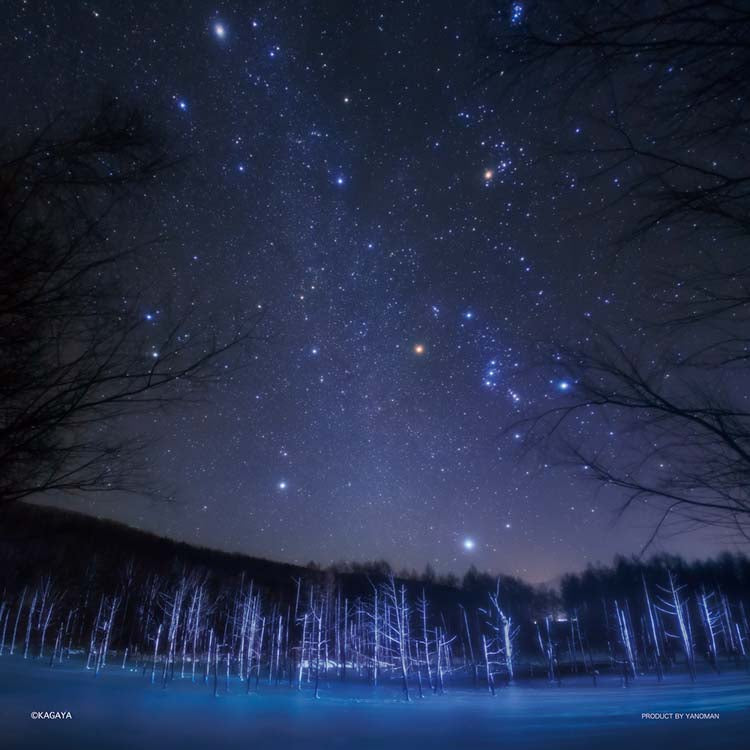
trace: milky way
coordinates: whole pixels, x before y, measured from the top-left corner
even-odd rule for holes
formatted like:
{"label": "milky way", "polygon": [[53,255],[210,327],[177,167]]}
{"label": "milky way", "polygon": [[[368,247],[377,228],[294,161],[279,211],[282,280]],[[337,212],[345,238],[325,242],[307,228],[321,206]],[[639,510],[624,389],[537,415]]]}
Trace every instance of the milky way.
{"label": "milky way", "polygon": [[[590,186],[569,166],[537,161],[550,144],[587,142],[586,118],[560,119],[556,110],[546,108],[549,82],[531,79],[509,94],[494,80],[477,85],[483,59],[481,39],[492,19],[491,6],[480,3],[323,2],[253,3],[130,3],[20,3],[8,14],[2,44],[4,90],[15,94],[5,108],[7,125],[21,133],[61,108],[87,107],[103,92],[114,92],[148,112],[189,159],[148,213],[171,240],[153,261],[169,271],[155,284],[149,321],[158,326],[161,299],[169,293],[208,319],[232,309],[265,313],[251,366],[233,373],[208,402],[170,416],[139,420],[139,429],[163,437],[148,454],[151,469],[176,487],[176,502],[169,506],[138,500],[77,502],[76,506],[201,544],[297,562],[384,558],[397,566],[462,572],[469,564],[544,581],[570,568],[638,550],[647,529],[637,516],[613,526],[613,504],[561,468],[520,460],[508,427],[527,407],[545,403],[574,386],[553,365],[533,371],[545,341],[579,336],[587,322],[622,319],[645,267],[608,251],[616,230],[589,213],[618,190],[618,184]],[[510,23],[520,20],[524,6],[516,2]]]}

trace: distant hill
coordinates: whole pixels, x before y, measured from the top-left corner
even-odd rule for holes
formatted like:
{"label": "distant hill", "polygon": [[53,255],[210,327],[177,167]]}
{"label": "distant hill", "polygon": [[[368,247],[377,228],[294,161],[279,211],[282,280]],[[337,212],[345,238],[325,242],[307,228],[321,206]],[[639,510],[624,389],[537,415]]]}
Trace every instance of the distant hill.
{"label": "distant hill", "polygon": [[[122,581],[126,566],[132,562],[136,576],[154,574],[169,578],[180,574],[183,569],[203,569],[217,585],[244,577],[270,592],[283,596],[293,591],[296,579],[323,583],[336,581],[347,597],[370,596],[374,582],[382,581],[391,571],[387,562],[341,563],[322,570],[316,565],[301,566],[191,545],[130,527],[122,523],[47,506],[19,503],[0,511],[0,581],[14,589],[51,572],[62,583],[78,589],[86,578],[95,576],[102,584],[115,586]],[[423,588],[440,608],[455,609],[459,605],[470,607],[487,606],[487,593],[495,590],[496,578],[471,568],[461,581],[454,576],[441,577],[429,572],[397,575],[407,586],[412,596],[417,597]],[[505,598],[524,609],[547,610],[552,594],[512,577],[501,576]]]}
{"label": "distant hill", "polygon": [[0,545],[7,550],[22,548],[28,562],[36,567],[52,566],[70,568],[72,563],[83,554],[89,559],[100,559],[103,563],[116,562],[123,563],[132,558],[155,569],[172,566],[178,560],[206,568],[218,575],[234,576],[243,573],[251,575],[260,585],[272,585],[283,579],[289,582],[293,578],[308,575],[313,572],[310,568],[192,545],[131,527],[122,523],[67,510],[25,503],[18,503],[0,511]]}

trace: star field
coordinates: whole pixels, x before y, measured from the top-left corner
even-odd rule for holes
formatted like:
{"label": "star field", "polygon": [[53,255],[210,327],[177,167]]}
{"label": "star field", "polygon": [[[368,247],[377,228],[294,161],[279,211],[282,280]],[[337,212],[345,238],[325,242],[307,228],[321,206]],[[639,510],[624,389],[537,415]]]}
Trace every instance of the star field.
{"label": "star field", "polygon": [[[234,370],[207,402],[175,414],[138,420],[134,428],[162,438],[149,453],[150,468],[175,486],[177,503],[167,506],[139,500],[86,506],[97,512],[204,545],[297,562],[384,558],[397,567],[462,572],[469,564],[546,581],[570,568],[640,549],[643,526],[613,526],[611,506],[563,469],[518,459],[514,437],[500,434],[527,406],[545,403],[576,387],[551,363],[536,371],[542,341],[581,337],[585,322],[627,318],[643,265],[613,258],[608,248],[619,227],[600,224],[590,213],[617,194],[617,174],[607,186],[587,184],[573,167],[539,161],[549,143],[586,142],[586,118],[565,122],[546,110],[546,82],[529,80],[522,91],[504,98],[494,84],[476,85],[480,54],[476,40],[486,17],[484,3],[398,2],[285,2],[212,4],[190,1],[156,3],[81,2],[68,12],[60,3],[17,3],[5,23],[2,76],[24,92],[6,107],[6,122],[21,133],[60,108],[86,107],[105,89],[141,105],[189,157],[179,176],[162,191],[144,223],[171,238],[155,257],[149,322],[158,327],[164,297],[195,308],[202,325],[226,326],[234,311],[263,311],[262,330],[250,366]],[[510,23],[521,23],[524,3],[514,3]]]}

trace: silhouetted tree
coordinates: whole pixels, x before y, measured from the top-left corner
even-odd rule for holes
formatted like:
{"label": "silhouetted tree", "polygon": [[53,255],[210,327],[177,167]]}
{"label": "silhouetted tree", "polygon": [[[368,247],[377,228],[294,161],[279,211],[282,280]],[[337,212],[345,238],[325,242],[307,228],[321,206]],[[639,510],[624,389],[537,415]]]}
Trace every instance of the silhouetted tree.
{"label": "silhouetted tree", "polygon": [[651,310],[644,321],[629,319],[621,329],[593,330],[572,346],[556,346],[554,362],[571,385],[561,402],[527,422],[529,442],[541,440],[598,482],[625,490],[625,507],[642,500],[661,512],[646,547],[666,524],[676,531],[710,524],[747,538],[750,531],[750,416],[743,384],[747,382],[750,345],[750,269],[744,257],[744,245],[750,231],[750,141],[746,135],[750,116],[750,7],[740,2],[713,3],[670,0],[625,2],[562,3],[543,1],[502,4],[484,69],[488,81],[519,91],[530,81],[544,81],[549,101],[560,107],[563,118],[587,119],[579,145],[561,138],[552,146],[551,155],[569,159],[595,183],[617,179],[618,190],[601,192],[604,219],[627,226],[622,239],[648,236],[651,243],[670,243],[684,258],[682,269],[659,280],[649,295]]}
{"label": "silhouetted tree", "polygon": [[181,314],[174,320],[143,305],[137,270],[149,264],[156,240],[141,240],[147,207],[168,167],[174,164],[164,140],[156,135],[143,114],[112,101],[102,105],[93,115],[78,119],[62,114],[27,140],[15,135],[0,146],[0,505],[49,492],[154,491],[156,487],[142,469],[141,456],[145,442],[123,427],[122,418],[195,399],[200,387],[214,382],[224,371],[222,358],[248,342],[256,319],[238,320],[221,340],[207,323]]}

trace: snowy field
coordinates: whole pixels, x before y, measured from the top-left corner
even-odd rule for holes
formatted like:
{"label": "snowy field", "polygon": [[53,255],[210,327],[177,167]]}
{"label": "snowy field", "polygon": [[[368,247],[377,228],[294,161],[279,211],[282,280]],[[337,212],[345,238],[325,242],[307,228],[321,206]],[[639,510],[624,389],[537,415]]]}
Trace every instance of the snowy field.
{"label": "snowy field", "polygon": [[[311,693],[260,685],[260,692],[246,694],[243,686],[233,681],[226,695],[222,681],[216,698],[207,687],[176,679],[165,689],[150,684],[141,674],[110,667],[98,677],[73,665],[52,668],[6,655],[0,658],[0,745],[4,750],[51,748],[85,750],[115,748],[248,748],[258,750],[357,748],[440,750],[444,748],[626,748],[633,750],[750,747],[750,676],[746,673],[701,676],[695,685],[677,676],[660,685],[651,677],[643,677],[627,689],[607,677],[595,688],[584,680],[568,680],[559,688],[540,680],[501,689],[494,698],[481,691],[457,690],[405,704],[396,685],[377,689],[329,683],[316,702]],[[720,719],[641,719],[641,713],[719,713]],[[71,712],[73,719],[32,720],[31,711]]]}

